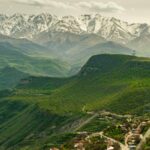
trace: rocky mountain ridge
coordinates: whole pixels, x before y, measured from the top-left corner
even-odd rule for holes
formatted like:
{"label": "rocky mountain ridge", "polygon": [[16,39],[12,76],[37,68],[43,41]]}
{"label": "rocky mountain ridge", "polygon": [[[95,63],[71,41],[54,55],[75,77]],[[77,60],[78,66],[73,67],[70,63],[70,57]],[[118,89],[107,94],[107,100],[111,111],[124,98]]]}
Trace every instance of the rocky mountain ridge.
{"label": "rocky mountain ridge", "polygon": [[59,32],[67,32],[80,35],[83,34],[95,34],[106,39],[107,40],[124,43],[128,43],[128,42],[140,37],[147,36],[150,34],[150,27],[148,24],[132,23],[134,24],[127,23],[129,22],[122,21],[113,17],[104,17],[99,14],[93,15],[82,15],[78,17],[70,16],[66,16],[60,17],[46,13],[41,14],[37,15],[15,14],[10,16],[0,14],[0,32],[1,34],[17,38],[26,38],[31,40],[35,37],[43,32],[48,32],[52,33]]}

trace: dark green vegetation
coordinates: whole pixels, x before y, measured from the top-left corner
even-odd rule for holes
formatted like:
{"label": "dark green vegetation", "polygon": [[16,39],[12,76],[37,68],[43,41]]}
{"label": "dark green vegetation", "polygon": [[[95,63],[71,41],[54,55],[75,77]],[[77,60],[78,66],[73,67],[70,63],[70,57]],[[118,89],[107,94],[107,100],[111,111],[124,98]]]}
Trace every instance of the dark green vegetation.
{"label": "dark green vegetation", "polygon": [[76,131],[79,125],[83,123],[89,116],[86,112],[92,111],[94,112],[102,110],[125,114],[131,114],[129,113],[140,115],[147,112],[150,102],[150,59],[146,58],[139,58],[130,56],[118,55],[99,55],[97,56],[93,56],[82,68],[78,75],[70,78],[54,78],[30,77],[23,80],[14,90],[10,92],[10,95],[4,97],[4,94],[0,100],[0,119],[1,117],[0,134],[1,148],[7,149],[7,147],[15,147],[15,149],[27,148],[27,150],[34,149],[47,149],[57,141],[61,141],[60,137],[66,137],[65,134]]}
{"label": "dark green vegetation", "polygon": [[90,133],[94,132],[98,132],[103,130],[108,126],[112,125],[112,120],[101,119],[99,118],[94,118],[94,119],[90,121],[92,122],[90,122],[81,128],[80,127],[80,131],[81,131],[92,132]]}
{"label": "dark green vegetation", "polygon": [[[74,146],[77,140],[77,142],[80,142],[84,145],[81,147],[85,147],[86,150],[106,150],[107,146],[106,142],[105,144],[105,139],[99,136],[97,137],[91,137],[89,142],[88,139],[86,142],[84,138],[84,136],[81,136],[77,135],[76,138],[72,138],[74,139],[65,144],[61,147],[61,150],[71,150],[75,149]],[[118,150],[117,148],[116,150]]]}
{"label": "dark green vegetation", "polygon": [[122,131],[122,129],[118,127],[113,126],[109,128],[108,128],[105,134],[105,135],[114,139],[123,143],[124,142],[124,138],[126,133]]}
{"label": "dark green vegetation", "polygon": [[143,150],[149,150],[150,148],[150,137],[146,139],[146,142],[143,148]]}
{"label": "dark green vegetation", "polygon": [[13,88],[17,85],[15,84],[19,84],[20,80],[24,78],[29,76],[29,75],[18,70],[14,68],[8,67],[6,67],[0,70],[0,90],[4,89]]}
{"label": "dark green vegetation", "polygon": [[89,150],[93,149],[94,150],[99,150],[97,149],[105,150],[107,147],[108,146],[104,143],[105,141],[106,140],[100,137],[94,137],[90,139],[91,141],[91,143],[87,144],[86,149]]}
{"label": "dark green vegetation", "polygon": [[[37,84],[41,85],[41,82],[44,82],[46,91],[48,91],[51,85],[51,82],[39,78],[39,80],[33,78],[33,80],[26,85],[16,90],[16,94],[9,99],[14,100],[25,101],[31,103],[38,103],[40,108],[43,108],[56,113],[81,112],[103,109],[116,112],[121,113],[141,112],[149,104],[150,98],[149,100],[150,80],[149,76],[150,70],[150,62],[148,58],[138,58],[129,56],[115,55],[99,55],[91,58],[88,62],[82,69],[78,75],[69,79],[56,79],[55,83],[59,83],[60,81],[64,80],[64,85],[50,92],[46,95],[43,94],[44,90],[38,88]],[[34,83],[33,87],[33,89],[31,85]],[[49,83],[49,86],[46,85]]]}
{"label": "dark green vegetation", "polygon": [[0,123],[1,121],[0,128],[0,149],[14,149],[18,150],[26,148],[29,149],[47,149],[55,144],[55,145],[60,144],[62,144],[67,141],[67,138],[72,138],[67,133],[65,137],[65,133],[74,131],[77,125],[76,121],[82,121],[85,117],[81,115],[83,114],[75,115],[61,115],[53,114],[49,112],[42,110],[37,106],[35,105],[28,105],[24,103],[12,102],[8,100],[3,100],[1,97],[0,106]]}

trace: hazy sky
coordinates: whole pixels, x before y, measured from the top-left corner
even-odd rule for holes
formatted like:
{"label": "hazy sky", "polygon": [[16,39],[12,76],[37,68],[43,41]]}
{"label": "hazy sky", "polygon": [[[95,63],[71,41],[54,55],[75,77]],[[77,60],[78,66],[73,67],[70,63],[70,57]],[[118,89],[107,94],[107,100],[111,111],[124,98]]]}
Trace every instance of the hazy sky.
{"label": "hazy sky", "polygon": [[97,13],[101,14],[105,16],[112,16],[120,18],[123,20],[126,20],[130,22],[146,22],[150,24],[150,0],[111,0],[113,1],[107,0],[0,0],[0,13],[2,13],[11,14],[20,12],[23,13],[37,14],[43,12],[47,12],[53,14],[60,15],[58,16],[67,15],[73,15],[88,14]]}

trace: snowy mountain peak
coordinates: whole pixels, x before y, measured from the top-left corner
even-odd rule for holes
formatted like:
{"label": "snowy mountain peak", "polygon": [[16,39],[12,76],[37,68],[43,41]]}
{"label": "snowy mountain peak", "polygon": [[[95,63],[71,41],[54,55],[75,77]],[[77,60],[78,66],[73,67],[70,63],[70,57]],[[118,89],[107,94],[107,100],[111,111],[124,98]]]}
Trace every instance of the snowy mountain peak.
{"label": "snowy mountain peak", "polygon": [[41,13],[43,14],[35,15],[16,14],[9,16],[5,16],[7,15],[0,14],[0,34],[2,34],[13,37],[20,38],[25,37],[23,38],[31,39],[37,35],[43,32],[68,32],[76,34],[96,34],[108,40],[110,40],[124,43],[132,40],[138,37],[148,35],[150,34],[150,26],[147,24],[130,24],[126,22],[120,20],[113,17],[104,17],[99,14],[93,15],[87,14],[79,16],[80,17],[68,16],[59,17],[46,13]]}

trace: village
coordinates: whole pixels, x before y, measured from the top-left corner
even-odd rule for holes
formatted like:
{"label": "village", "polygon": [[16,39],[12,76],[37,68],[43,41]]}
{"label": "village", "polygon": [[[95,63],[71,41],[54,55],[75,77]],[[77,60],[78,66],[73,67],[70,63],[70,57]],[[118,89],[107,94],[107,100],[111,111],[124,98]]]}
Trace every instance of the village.
{"label": "village", "polygon": [[[69,142],[65,144],[58,148],[54,147],[49,149],[52,150],[144,150],[143,147],[146,142],[147,138],[149,138],[150,136],[150,120],[146,117],[137,117],[130,115],[120,115],[104,111],[96,113],[88,112],[89,114],[93,114],[95,118],[100,120],[104,119],[109,120],[115,120],[116,124],[115,125],[107,126],[104,130],[95,132],[91,132],[85,131],[80,130],[76,132],[77,136]],[[147,150],[150,150],[150,146],[149,149],[146,149]]]}

